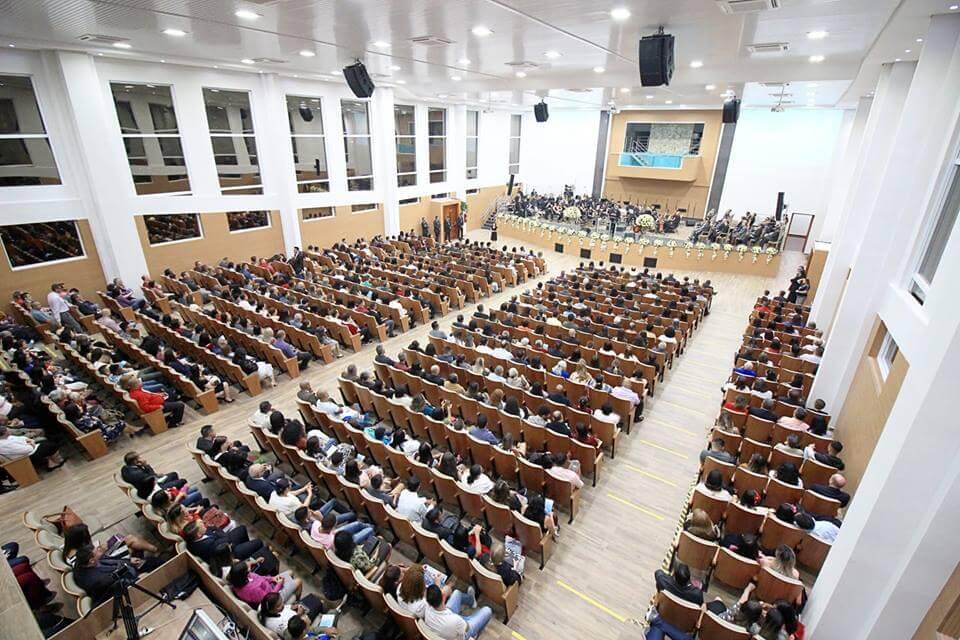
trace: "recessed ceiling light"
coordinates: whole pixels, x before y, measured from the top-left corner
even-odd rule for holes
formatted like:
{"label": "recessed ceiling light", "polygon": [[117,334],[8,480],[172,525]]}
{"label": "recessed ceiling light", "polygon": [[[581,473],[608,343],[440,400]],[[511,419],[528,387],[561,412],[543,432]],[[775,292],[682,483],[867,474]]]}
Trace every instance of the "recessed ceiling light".
{"label": "recessed ceiling light", "polygon": [[556,58],[562,57],[561,56],[560,52],[553,50],[549,50],[544,53],[544,56],[549,59],[558,59]]}
{"label": "recessed ceiling light", "polygon": [[239,10],[235,11],[235,16],[242,19],[247,20],[255,20],[261,17],[260,15],[252,11],[244,9]]}
{"label": "recessed ceiling light", "polygon": [[215,89],[211,89],[211,92],[217,93],[221,90],[213,88]]}
{"label": "recessed ceiling light", "polygon": [[440,93],[442,94],[437,94],[437,97],[440,98],[446,98],[447,96],[447,94],[446,94]]}
{"label": "recessed ceiling light", "polygon": [[372,42],[373,46],[380,48],[389,48],[390,44],[388,42],[377,40],[379,41]]}
{"label": "recessed ceiling light", "polygon": [[116,42],[112,44],[115,48],[124,49],[131,49],[132,45],[128,43],[124,42]]}
{"label": "recessed ceiling light", "polygon": [[160,63],[166,63],[166,60],[164,59],[160,59]]}
{"label": "recessed ceiling light", "polygon": [[679,108],[687,108],[687,105],[686,104],[683,104],[679,105]]}
{"label": "recessed ceiling light", "polygon": [[910,54],[908,53],[911,53],[911,49],[906,49],[905,48],[904,53]]}
{"label": "recessed ceiling light", "polygon": [[471,31],[475,36],[481,37],[485,37],[491,35],[492,31],[487,27],[483,25],[478,25],[473,27]]}
{"label": "recessed ceiling light", "polygon": [[818,40],[826,38],[830,34],[824,30],[815,30],[807,33],[807,38],[813,40]]}
{"label": "recessed ceiling light", "polygon": [[401,69],[401,67],[397,65],[391,65],[390,68],[393,71],[400,71]]}
{"label": "recessed ceiling light", "polygon": [[649,100],[654,98],[654,95],[648,95],[650,94],[646,95],[645,94],[645,98]]}
{"label": "recessed ceiling light", "polygon": [[708,91],[712,91],[716,89],[716,85],[712,84],[708,84],[705,86],[705,90]]}
{"label": "recessed ceiling light", "polygon": [[671,105],[669,104],[673,104],[673,101],[671,100],[666,100],[665,103],[666,104]]}
{"label": "recessed ceiling light", "polygon": [[[101,53],[97,53],[98,56],[102,56],[105,54]],[[14,47],[16,45],[9,45],[10,47]]]}
{"label": "recessed ceiling light", "polygon": [[903,60],[900,58],[895,58],[895,62],[900,62]]}
{"label": "recessed ceiling light", "polygon": [[469,65],[471,64],[471,60],[465,57],[463,58],[458,59],[458,64],[465,65]]}
{"label": "recessed ceiling light", "polygon": [[811,55],[808,59],[810,63],[819,63],[824,61],[825,60],[825,56],[817,54],[818,55]]}
{"label": "recessed ceiling light", "polygon": [[341,70],[337,69],[334,70],[330,72],[333,75],[337,75],[341,74]]}
{"label": "recessed ceiling light", "polygon": [[454,81],[461,81],[463,77],[456,75],[450,77],[450,79]]}
{"label": "recessed ceiling light", "polygon": [[303,50],[299,51],[299,55],[303,57],[313,57],[316,55],[314,51],[304,49],[306,50]]}
{"label": "recessed ceiling light", "polygon": [[605,68],[601,66],[597,66],[593,68],[593,71],[596,73],[603,73],[605,72]]}
{"label": "recessed ceiling light", "polygon": [[948,10],[955,11],[959,9],[960,9],[960,5],[958,5],[954,4],[956,5],[951,5]]}
{"label": "recessed ceiling light", "polygon": [[611,18],[618,21],[622,21],[627,19],[632,15],[628,8],[622,7],[611,9],[610,14]]}
{"label": "recessed ceiling light", "polygon": [[244,64],[250,65],[254,64],[254,60],[247,58],[245,58],[240,61]]}
{"label": "recessed ceiling light", "polygon": [[[8,47],[13,48],[15,48],[16,45],[14,44],[8,44]],[[101,55],[103,54],[99,54],[97,55]]]}
{"label": "recessed ceiling light", "polygon": [[703,62],[699,60],[695,60],[690,62],[690,67],[695,69],[703,67]]}
{"label": "recessed ceiling light", "polygon": [[186,32],[183,30],[175,28],[168,28],[163,30],[163,33],[166,35],[176,37],[182,37],[186,35]]}
{"label": "recessed ceiling light", "polygon": [[522,71],[519,71],[515,73],[515,77],[520,78],[524,78],[528,75],[526,73]]}
{"label": "recessed ceiling light", "polygon": [[923,38],[918,37],[915,41],[918,43],[922,43],[923,42]]}
{"label": "recessed ceiling light", "polygon": [[407,81],[400,79],[398,79],[394,81],[396,82],[394,83],[399,84],[405,84],[406,82]]}

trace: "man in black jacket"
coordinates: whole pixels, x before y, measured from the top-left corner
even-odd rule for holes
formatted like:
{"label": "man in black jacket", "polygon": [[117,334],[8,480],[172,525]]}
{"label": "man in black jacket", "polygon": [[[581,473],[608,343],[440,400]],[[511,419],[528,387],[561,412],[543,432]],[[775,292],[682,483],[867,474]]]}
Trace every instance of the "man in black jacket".
{"label": "man in black jacket", "polygon": [[809,490],[820,495],[839,501],[841,507],[846,507],[850,499],[850,494],[842,490],[846,483],[845,477],[839,473],[835,473],[830,477],[828,485],[814,484],[809,487]]}
{"label": "man in black jacket", "polygon": [[167,489],[173,487],[180,488],[186,485],[186,480],[180,478],[176,472],[171,472],[160,476],[141,458],[137,452],[131,451],[124,455],[124,465],[121,470],[121,476],[124,481],[134,486],[139,497],[147,500],[156,488]]}
{"label": "man in black jacket", "polygon": [[775,422],[780,418],[773,410],[775,403],[772,397],[764,400],[761,407],[750,407],[748,411],[749,414],[761,419]]}
{"label": "man in black jacket", "polygon": [[681,599],[685,600],[699,606],[703,604],[704,595],[702,590],[693,585],[690,580],[690,571],[688,566],[682,563],[678,563],[671,575],[662,570],[655,571],[655,582],[657,591],[667,591]]}
{"label": "man in black jacket", "polygon": [[228,532],[218,528],[206,527],[200,519],[186,525],[183,530],[183,535],[189,551],[206,562],[210,561],[218,547],[222,544],[228,544],[232,546],[234,559],[241,561],[253,558],[264,558],[256,572],[262,575],[277,575],[279,568],[278,560],[269,548],[259,539],[250,540],[246,527],[241,525]]}

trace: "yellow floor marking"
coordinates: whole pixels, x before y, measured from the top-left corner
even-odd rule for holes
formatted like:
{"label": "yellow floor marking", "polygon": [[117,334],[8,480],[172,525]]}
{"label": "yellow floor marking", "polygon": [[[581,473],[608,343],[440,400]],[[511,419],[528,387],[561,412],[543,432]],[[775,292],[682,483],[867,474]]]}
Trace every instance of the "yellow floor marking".
{"label": "yellow floor marking", "polygon": [[[661,403],[670,405],[687,411],[695,414],[699,416],[705,416],[709,417],[712,412],[711,410],[702,410],[696,409],[680,404],[675,403],[665,399],[661,397],[661,398],[656,399],[656,403]],[[716,410],[719,411],[719,408]]]}
{"label": "yellow floor marking", "polygon": [[627,618],[617,613],[595,599],[575,589],[563,581],[557,580],[557,584],[561,587],[577,596],[583,600],[608,614],[622,623],[626,622]]}
{"label": "yellow floor marking", "polygon": [[677,487],[675,486],[679,486],[674,482],[644,470],[636,466],[627,463],[623,463],[623,466],[642,475],[646,476],[659,481],[670,486]]}
{"label": "yellow floor marking", "polygon": [[701,438],[702,434],[691,431],[690,430],[675,426],[656,418],[651,417],[647,417],[644,422],[651,422],[665,427],[669,429],[683,433],[692,436]]}
{"label": "yellow floor marking", "polygon": [[626,499],[608,492],[607,496],[614,500],[650,516],[655,518],[660,521],[665,520],[665,517],[653,511],[641,506],[637,505]]}
{"label": "yellow floor marking", "polygon": [[647,440],[640,439],[640,443],[641,442],[647,445],[661,450],[683,459],[690,459],[687,455],[657,444]]}
{"label": "yellow floor marking", "polygon": [[526,638],[521,634],[516,631],[511,630],[511,636],[517,640],[526,640]]}

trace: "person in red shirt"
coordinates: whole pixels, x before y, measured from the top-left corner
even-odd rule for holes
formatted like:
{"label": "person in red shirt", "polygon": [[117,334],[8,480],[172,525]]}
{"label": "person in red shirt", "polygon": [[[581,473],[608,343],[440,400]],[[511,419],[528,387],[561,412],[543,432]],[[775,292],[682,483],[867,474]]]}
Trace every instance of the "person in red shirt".
{"label": "person in red shirt", "polygon": [[143,413],[149,413],[161,408],[165,416],[168,427],[173,428],[178,427],[182,421],[185,408],[185,404],[179,401],[171,400],[166,394],[150,392],[143,389],[142,382],[137,377],[129,377],[125,386],[131,398],[137,402],[138,406]]}

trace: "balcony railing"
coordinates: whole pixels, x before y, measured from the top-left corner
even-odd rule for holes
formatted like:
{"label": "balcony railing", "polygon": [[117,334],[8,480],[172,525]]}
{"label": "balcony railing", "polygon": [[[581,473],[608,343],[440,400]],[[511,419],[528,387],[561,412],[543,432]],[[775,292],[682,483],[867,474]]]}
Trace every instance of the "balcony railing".
{"label": "balcony railing", "polygon": [[619,165],[626,167],[644,167],[674,169],[681,169],[684,156],[678,155],[631,152],[622,152],[619,156]]}

